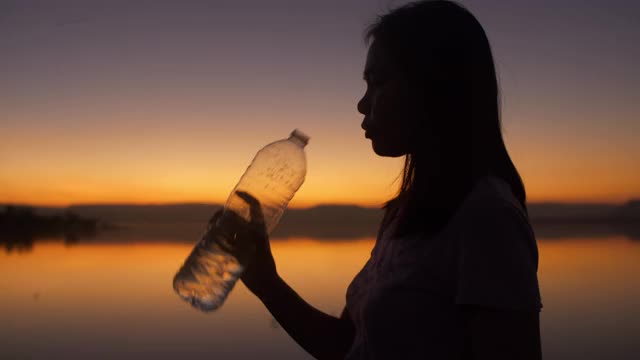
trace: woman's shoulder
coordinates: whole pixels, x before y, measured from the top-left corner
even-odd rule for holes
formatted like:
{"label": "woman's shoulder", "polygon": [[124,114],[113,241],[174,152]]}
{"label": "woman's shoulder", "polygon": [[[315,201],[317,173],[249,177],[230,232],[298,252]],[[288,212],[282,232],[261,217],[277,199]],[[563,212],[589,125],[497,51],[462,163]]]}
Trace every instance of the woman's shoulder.
{"label": "woman's shoulder", "polygon": [[472,248],[479,247],[488,250],[495,248],[521,247],[525,252],[537,259],[537,248],[535,235],[527,214],[518,200],[513,193],[508,183],[496,176],[487,176],[478,182],[458,213],[458,218],[452,227],[460,240],[459,245]]}
{"label": "woman's shoulder", "polygon": [[528,217],[526,212],[506,181],[495,175],[488,175],[476,181],[477,182],[467,198],[460,208],[460,212],[465,220],[486,216],[508,216],[515,215],[524,222],[528,222]]}
{"label": "woman's shoulder", "polygon": [[479,180],[458,210],[451,222],[449,229],[459,236],[476,238],[482,234],[496,242],[501,238],[512,238],[516,237],[524,239],[528,243],[535,243],[535,235],[527,214],[506,181],[494,175],[489,175]]}

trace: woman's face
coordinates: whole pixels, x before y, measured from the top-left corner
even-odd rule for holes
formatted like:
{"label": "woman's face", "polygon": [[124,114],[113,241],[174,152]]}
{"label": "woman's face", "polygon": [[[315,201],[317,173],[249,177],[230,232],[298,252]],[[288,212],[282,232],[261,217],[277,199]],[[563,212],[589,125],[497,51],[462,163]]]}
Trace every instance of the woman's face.
{"label": "woman's face", "polygon": [[364,95],[357,105],[358,111],[365,116],[361,126],[365,131],[365,137],[371,139],[374,152],[381,156],[398,157],[409,153],[411,149],[411,139],[415,138],[415,132],[419,118],[416,101],[412,99],[414,95],[401,73],[393,66],[388,56],[378,42],[374,40],[369,49],[367,56],[364,73],[364,78],[367,83],[367,89]]}

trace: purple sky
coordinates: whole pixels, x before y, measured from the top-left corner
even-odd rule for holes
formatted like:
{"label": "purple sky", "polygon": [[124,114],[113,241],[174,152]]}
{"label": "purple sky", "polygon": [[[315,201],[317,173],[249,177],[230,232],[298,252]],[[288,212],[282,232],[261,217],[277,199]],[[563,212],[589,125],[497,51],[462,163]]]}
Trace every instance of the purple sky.
{"label": "purple sky", "polygon": [[[405,2],[393,1],[5,1],[0,4],[0,183],[8,191],[0,201],[32,201],[31,195],[51,203],[118,200],[143,201],[121,189],[144,188],[144,177],[172,172],[186,175],[165,178],[165,184],[152,190],[148,201],[208,200],[205,181],[223,179],[213,198],[223,198],[255,151],[266,142],[286,136],[296,126],[310,134],[308,189],[300,195],[304,203],[343,201],[366,202],[383,201],[399,167],[399,160],[376,159],[361,131],[356,105],[365,88],[361,76],[366,50],[361,34],[375,14]],[[502,87],[505,139],[533,199],[618,200],[640,195],[640,20],[640,4],[626,1],[481,1],[461,1],[480,19],[492,44]],[[197,166],[219,163],[219,174],[198,172]],[[31,184],[44,171],[53,179],[49,186]],[[192,193],[176,190],[188,183],[204,183]],[[115,187],[110,196],[98,196],[107,183]],[[71,180],[95,186],[64,188]]]}

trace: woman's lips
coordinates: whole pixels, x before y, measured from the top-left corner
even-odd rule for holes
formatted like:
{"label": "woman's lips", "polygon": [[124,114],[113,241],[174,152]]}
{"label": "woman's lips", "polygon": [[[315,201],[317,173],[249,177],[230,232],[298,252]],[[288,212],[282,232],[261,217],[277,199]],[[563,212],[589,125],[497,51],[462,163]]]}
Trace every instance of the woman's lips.
{"label": "woman's lips", "polygon": [[372,130],[369,128],[363,128],[365,135],[364,133],[365,138],[370,138],[372,133]]}

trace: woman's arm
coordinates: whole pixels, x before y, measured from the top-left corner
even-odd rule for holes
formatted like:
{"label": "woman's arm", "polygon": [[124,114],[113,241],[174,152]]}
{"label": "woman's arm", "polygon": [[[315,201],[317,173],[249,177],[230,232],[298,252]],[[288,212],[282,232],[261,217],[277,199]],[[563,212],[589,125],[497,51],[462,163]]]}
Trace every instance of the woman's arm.
{"label": "woman's arm", "polygon": [[505,359],[538,360],[542,359],[538,310],[518,310],[492,309],[484,307],[464,305],[467,319],[468,331],[472,359],[485,359],[500,360]]}
{"label": "woman's arm", "polygon": [[243,284],[262,301],[270,312],[278,322],[297,343],[313,356],[318,359],[340,359],[344,357],[349,349],[354,337],[354,329],[345,308],[340,318],[333,317],[318,310],[308,304],[292,289],[281,279],[277,272],[275,261],[271,251],[269,238],[264,223],[264,219],[260,204],[254,197],[247,193],[240,191],[236,193],[250,205],[251,221],[248,223],[232,213],[225,217],[219,211],[213,218],[214,223],[219,218],[224,222],[225,228],[233,230],[237,249],[245,248],[238,253],[253,253],[241,277]]}
{"label": "woman's arm", "polygon": [[306,302],[278,276],[270,284],[267,291],[261,294],[256,294],[278,322],[293,339],[310,354],[318,359],[343,359],[350,347],[354,337],[354,328],[345,307],[340,318],[333,317],[313,307]]}

